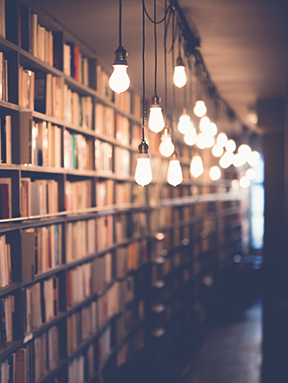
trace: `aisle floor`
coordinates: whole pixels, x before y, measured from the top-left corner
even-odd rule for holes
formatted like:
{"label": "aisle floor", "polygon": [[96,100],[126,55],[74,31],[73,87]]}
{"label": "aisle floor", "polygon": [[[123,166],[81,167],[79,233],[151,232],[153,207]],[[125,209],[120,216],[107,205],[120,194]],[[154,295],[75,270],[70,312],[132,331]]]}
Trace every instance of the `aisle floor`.
{"label": "aisle floor", "polygon": [[215,325],[210,329],[202,346],[193,358],[191,367],[185,378],[184,383],[260,383],[261,367],[261,303],[257,302],[256,304],[242,314],[233,319]]}

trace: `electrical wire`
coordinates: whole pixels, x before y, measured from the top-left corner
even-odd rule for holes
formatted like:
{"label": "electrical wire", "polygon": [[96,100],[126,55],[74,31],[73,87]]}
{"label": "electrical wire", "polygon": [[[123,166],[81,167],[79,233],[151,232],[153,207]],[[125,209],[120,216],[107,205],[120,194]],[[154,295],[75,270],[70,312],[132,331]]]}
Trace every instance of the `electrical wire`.
{"label": "electrical wire", "polygon": [[[154,38],[155,56],[155,63],[154,80],[154,95],[157,95],[157,32],[156,27],[157,29],[157,24],[158,23],[154,22]],[[156,0],[154,0],[154,20],[156,20]]]}
{"label": "electrical wire", "polygon": [[[168,104],[167,98],[168,100],[167,83],[167,20],[165,17],[164,26],[164,69],[165,87],[165,110],[166,118],[165,125],[167,126],[168,113],[167,102]],[[167,4],[167,0],[165,0],[165,14],[166,12]]]}
{"label": "electrical wire", "polygon": [[163,22],[165,20],[169,10],[172,9],[172,5],[170,4],[168,8],[166,10],[164,16],[160,21],[156,21],[155,13],[154,16],[154,20],[150,17],[147,10],[145,4],[145,0],[143,3],[145,13],[149,20],[154,24],[159,24]]}
{"label": "electrical wire", "polygon": [[119,0],[119,47],[122,47],[122,0]]}
{"label": "electrical wire", "polygon": [[144,132],[146,113],[146,104],[145,85],[145,13],[144,11],[145,7],[144,0],[142,0],[142,31],[143,35],[142,46],[142,141],[146,140],[145,139],[144,136]]}

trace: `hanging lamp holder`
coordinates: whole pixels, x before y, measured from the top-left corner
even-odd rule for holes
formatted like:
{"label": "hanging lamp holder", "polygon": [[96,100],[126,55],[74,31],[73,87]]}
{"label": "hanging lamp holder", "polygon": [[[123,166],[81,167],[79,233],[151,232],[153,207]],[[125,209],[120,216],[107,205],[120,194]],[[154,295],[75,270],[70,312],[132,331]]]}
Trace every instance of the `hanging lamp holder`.
{"label": "hanging lamp holder", "polygon": [[138,147],[138,152],[140,156],[140,154],[144,155],[148,155],[148,151],[149,147],[145,140],[143,139]]}
{"label": "hanging lamp holder", "polygon": [[115,52],[115,58],[113,66],[114,65],[127,65],[127,56],[128,54],[126,50],[121,46],[119,46]]}
{"label": "hanging lamp holder", "polygon": [[178,66],[182,66],[185,67],[184,63],[181,57],[179,56],[176,60],[176,64],[177,68]]}
{"label": "hanging lamp holder", "polygon": [[160,106],[161,98],[159,96],[155,95],[154,94],[151,100],[152,101],[152,105],[151,105],[152,107],[155,106],[159,107]]}

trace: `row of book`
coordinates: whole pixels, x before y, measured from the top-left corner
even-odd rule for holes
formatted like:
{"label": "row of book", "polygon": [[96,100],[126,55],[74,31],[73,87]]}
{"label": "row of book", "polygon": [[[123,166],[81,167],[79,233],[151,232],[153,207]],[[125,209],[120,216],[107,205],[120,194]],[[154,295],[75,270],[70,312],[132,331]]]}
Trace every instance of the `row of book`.
{"label": "row of book", "polygon": [[34,104],[35,84],[35,73],[32,71],[21,66],[19,66],[19,105],[31,110],[34,110]]}
{"label": "row of book", "polygon": [[96,182],[96,206],[98,207],[109,206],[113,205],[114,201],[114,181],[109,179],[105,180],[99,179]]}
{"label": "row of book", "polygon": [[43,323],[47,323],[53,318],[58,315],[59,309],[59,280],[57,276],[53,276],[53,277],[46,280],[42,283],[38,282],[26,288],[25,297],[26,304],[25,305],[26,310],[25,323],[25,334],[30,334],[31,330],[39,328]]}
{"label": "row of book", "polygon": [[72,77],[76,80],[89,87],[89,62],[88,58],[83,57],[78,46],[68,42],[63,45],[63,70],[65,74]]}
{"label": "row of book", "polygon": [[68,222],[66,228],[66,263],[69,263],[79,259],[84,258],[91,255],[96,254],[96,222],[95,218],[90,220],[84,221]]}
{"label": "row of book", "polygon": [[113,150],[112,145],[106,142],[96,139],[95,142],[95,170],[106,174],[109,175],[112,173],[113,169]]}
{"label": "row of book", "polygon": [[136,270],[142,265],[147,262],[147,241],[142,241],[140,242],[135,242],[128,245],[124,247],[120,247],[116,249],[116,253],[115,260],[116,260],[115,275],[118,278],[123,278],[129,271]]}
{"label": "row of book", "polygon": [[81,97],[78,93],[74,92],[65,84],[63,92],[64,94],[64,121],[71,124],[81,127],[85,129],[92,129],[92,122],[93,104],[91,96]]}
{"label": "row of book", "polygon": [[5,347],[11,342],[15,339],[13,338],[14,332],[14,327],[15,305],[15,299],[14,295],[9,295],[4,298],[0,299],[0,321],[1,325],[0,338],[0,348],[4,348]]}
{"label": "row of book", "polygon": [[21,178],[20,189],[21,211],[21,216],[24,217],[39,215],[52,214],[59,212],[58,201],[58,182],[52,179],[48,180],[37,180],[33,181],[29,178]]}
{"label": "row of book", "polygon": [[64,167],[67,169],[90,170],[93,170],[93,140],[86,138],[82,135],[73,133],[65,129],[64,134]]}
{"label": "row of book", "polygon": [[109,215],[108,216],[104,216],[97,218],[96,231],[97,229],[97,251],[101,251],[113,246],[114,242],[114,233],[113,220],[113,216]]}
{"label": "row of book", "polygon": [[12,202],[11,198],[12,188],[12,183],[11,178],[0,178],[0,219],[7,219],[12,218]]}
{"label": "row of book", "polygon": [[130,177],[129,176],[131,171],[130,168],[130,151],[127,150],[123,148],[116,146],[114,149],[114,171],[116,175],[122,178]]}
{"label": "row of book", "polygon": [[82,354],[72,360],[69,364],[68,367],[68,382],[66,383],[72,383],[85,382],[85,358]]}
{"label": "row of book", "polygon": [[41,121],[37,122],[33,120],[32,129],[32,139],[31,148],[32,152],[31,159],[31,164],[35,166],[51,167],[60,168],[61,166],[61,141],[62,143],[61,134],[62,136],[61,128],[55,125],[51,124],[51,122]]}
{"label": "row of book", "polygon": [[92,185],[91,180],[84,180],[82,181],[76,181],[72,182],[70,181],[66,181],[65,186],[65,207],[67,211],[73,211],[92,207],[92,194],[91,189]]}
{"label": "row of book", "polygon": [[93,266],[93,262],[89,262],[91,263],[86,263],[73,269],[69,269],[66,274],[66,303],[68,309],[88,298],[92,293],[92,277],[94,270]]}
{"label": "row of book", "polygon": [[0,100],[7,101],[8,101],[8,62],[5,58],[3,52],[0,52]]}
{"label": "row of book", "polygon": [[113,108],[96,102],[95,107],[95,132],[98,134],[105,135],[111,137],[115,137],[115,113]]}
{"label": "row of book", "polygon": [[121,367],[121,365],[125,364],[128,362],[130,362],[134,353],[135,352],[139,350],[145,346],[145,341],[144,328],[142,327],[134,336],[125,343],[117,353],[116,358],[116,362],[117,368]]}
{"label": "row of book", "polygon": [[67,318],[67,352],[68,356],[74,353],[78,349],[82,342],[88,339],[93,335],[97,333],[97,320],[96,301],[94,301],[88,306],[84,307],[79,311],[73,314]]}
{"label": "row of book", "polygon": [[148,235],[147,216],[145,212],[135,212],[129,215],[124,214],[120,214],[115,216],[115,231],[116,243],[121,243],[128,238],[136,237],[140,236],[142,237]]}
{"label": "row of book", "polygon": [[11,164],[12,162],[12,132],[11,119],[11,115],[5,115],[4,117],[0,117],[0,126],[1,130],[0,139],[1,143],[0,144],[0,155],[1,163]]}
{"label": "row of book", "polygon": [[6,236],[1,234],[0,239],[0,286],[3,287],[10,284],[12,281],[12,276],[11,257],[11,247],[9,243],[6,243]]}

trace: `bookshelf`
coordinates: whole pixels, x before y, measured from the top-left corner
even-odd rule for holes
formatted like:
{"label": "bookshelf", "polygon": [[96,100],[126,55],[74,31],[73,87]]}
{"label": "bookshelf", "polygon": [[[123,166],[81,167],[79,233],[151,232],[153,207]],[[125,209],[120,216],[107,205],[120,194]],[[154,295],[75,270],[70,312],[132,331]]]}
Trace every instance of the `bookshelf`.
{"label": "bookshelf", "polygon": [[108,76],[101,59],[34,4],[28,1],[5,0],[6,36],[0,36],[0,47],[3,76],[0,103],[1,138],[0,189],[1,200],[0,237],[0,311],[2,319],[0,349],[1,381],[24,382],[109,382],[118,368],[132,360],[135,354],[144,348],[155,351],[158,356],[182,332],[187,330],[187,323],[196,318],[199,311],[205,312],[213,298],[216,282],[222,271],[229,269],[233,261],[233,255],[247,245],[249,207],[245,202],[245,193],[231,190],[232,174],[227,170],[220,181],[212,182],[208,179],[208,168],[214,161],[207,151],[204,158],[205,171],[201,181],[190,179],[189,168],[193,150],[179,143],[184,182],[175,189],[166,183],[168,161],[158,154],[158,137],[151,133],[148,138],[151,150],[152,171],[156,181],[144,189],[134,182],[137,147],[141,139],[140,123],[141,97],[133,90],[120,95],[113,94],[108,85]]}

